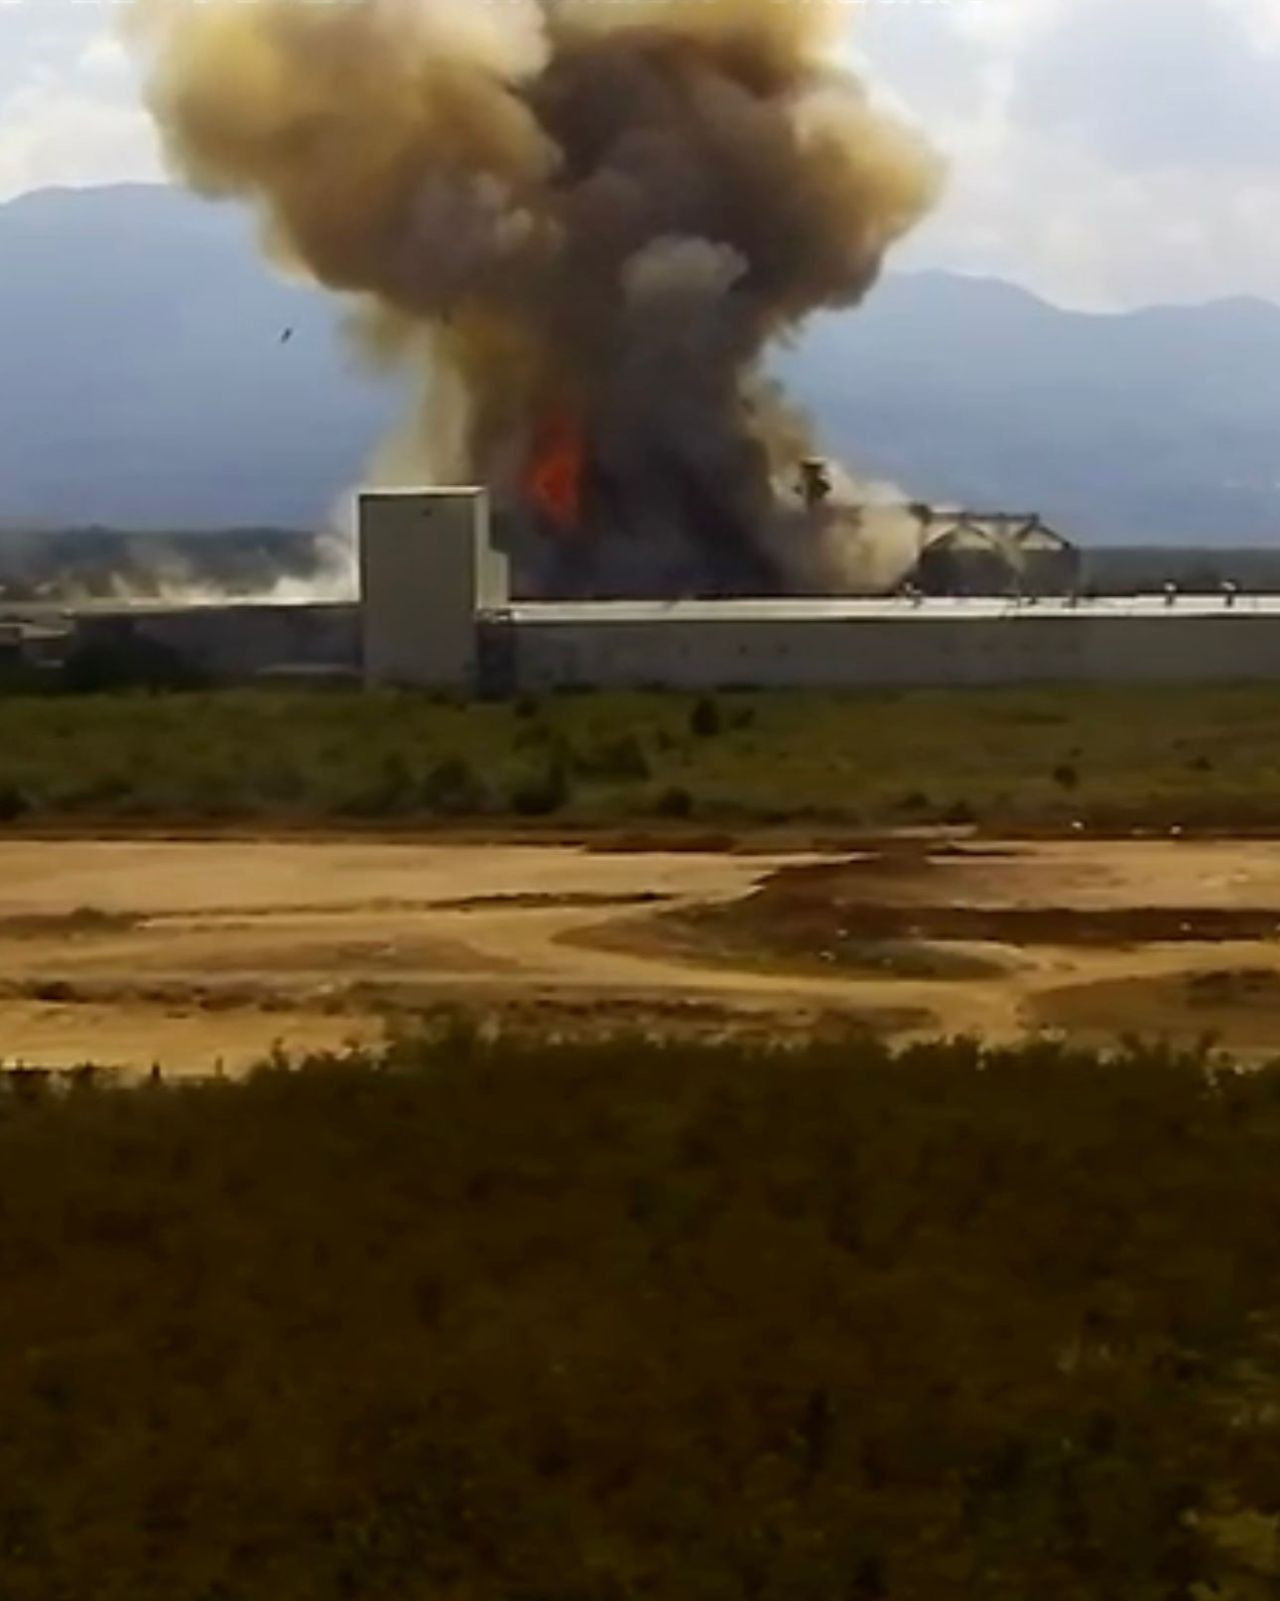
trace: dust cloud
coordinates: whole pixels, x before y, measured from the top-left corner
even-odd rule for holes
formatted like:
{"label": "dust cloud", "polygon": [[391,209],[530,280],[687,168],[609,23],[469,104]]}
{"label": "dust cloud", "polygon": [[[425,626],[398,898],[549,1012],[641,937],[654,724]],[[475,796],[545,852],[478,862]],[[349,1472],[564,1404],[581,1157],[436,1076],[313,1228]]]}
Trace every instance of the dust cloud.
{"label": "dust cloud", "polygon": [[420,399],[374,469],[382,483],[483,481],[493,492],[503,535],[526,589],[563,594],[735,594],[878,587],[912,543],[909,514],[846,479],[821,507],[802,497],[802,463],[816,452],[810,425],[759,377],[766,353],[818,310],[855,306],[875,284],[888,250],[931,208],[941,167],[915,133],[886,115],[838,58],[850,7],[832,0],[257,0],[137,0],[126,25],[146,68],[147,96],[173,170],[198,193],[253,206],[270,256],[353,300],[353,329],[367,360],[420,375]]}

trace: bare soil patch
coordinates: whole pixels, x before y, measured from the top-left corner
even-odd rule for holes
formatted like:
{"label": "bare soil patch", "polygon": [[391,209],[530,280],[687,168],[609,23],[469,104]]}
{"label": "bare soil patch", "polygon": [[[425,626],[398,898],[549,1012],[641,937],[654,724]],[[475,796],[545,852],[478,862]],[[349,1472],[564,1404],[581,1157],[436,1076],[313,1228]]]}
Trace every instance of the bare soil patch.
{"label": "bare soil patch", "polygon": [[[1269,894],[1257,903],[1242,898],[1252,879],[1247,871],[1223,874],[1211,854],[1202,853],[1201,874],[1165,846],[1162,857],[1153,857],[1150,849],[1092,845],[1038,851],[954,849],[881,852],[840,863],[812,863],[780,869],[735,907],[717,907],[695,914],[693,921],[710,929],[732,926],[780,950],[861,948],[868,941],[974,942],[1021,947],[1120,947],[1166,943],[1264,942],[1280,938],[1280,881],[1271,862]],[[1186,878],[1197,899],[1180,899]]]}
{"label": "bare soil patch", "polygon": [[107,911],[94,907],[81,907],[67,912],[37,912],[0,917],[0,939],[86,938],[136,929],[145,921],[139,914],[119,910]]}
{"label": "bare soil patch", "polygon": [[1061,1032],[1082,1043],[1114,1041],[1118,1032],[1146,1040],[1161,1040],[1180,1047],[1209,1040],[1240,1054],[1272,1053],[1280,1050],[1280,967],[1249,967],[1230,969],[1195,969],[1109,979],[1047,991],[1036,998],[1033,1011],[1038,1024]]}
{"label": "bare soil patch", "polygon": [[1020,958],[1037,950],[1117,952],[1163,946],[1250,942],[1262,945],[1280,938],[1280,899],[1259,905],[1232,904],[1218,886],[1190,885],[1218,904],[1160,902],[1160,892],[1172,889],[1167,861],[1144,883],[1137,878],[1134,864],[1101,846],[1079,846],[1062,856],[1008,847],[936,846],[907,839],[843,861],[783,866],[741,899],[679,906],[650,919],[624,921],[582,936],[591,944],[724,965],[803,973],[830,971],[905,980],[974,981],[1004,979],[1028,965]]}
{"label": "bare soil patch", "polygon": [[0,849],[0,1057],[63,1068],[105,1054],[114,1066],[126,1047],[141,1063],[183,1073],[223,1062],[233,1071],[278,1042],[306,1049],[339,1044],[355,1024],[369,1037],[454,1010],[520,1027],[601,1034],[620,1028],[690,1035],[745,1030],[779,1034],[816,1028],[825,1008],[859,1027],[899,1030],[927,1026],[928,1008],[782,987],[760,995],[750,974],[705,975],[683,964],[571,950],[560,937],[609,913],[627,916],[656,905],[740,897],[781,860],[684,853],[599,856],[575,848],[285,841],[8,841]]}
{"label": "bare soil patch", "polygon": [[307,1049],[455,1013],[513,1028],[598,1036],[620,1028],[677,1037],[738,1032],[780,1040],[838,1025],[888,1034],[971,1033],[1008,1043],[1043,1025],[1108,1037],[1156,1030],[1178,972],[1198,986],[1173,1011],[1197,1037],[1247,1012],[1249,1040],[1280,1049],[1280,1016],[1263,981],[1195,976],[1280,969],[1280,852],[1264,841],[981,843],[910,836],[837,858],[673,851],[601,853],[580,848],[357,841],[0,841],[0,1060],[64,1066],[103,1057],[184,1071],[247,1064],[276,1042]]}
{"label": "bare soil patch", "polygon": [[[857,962],[868,941],[1000,944],[1005,946],[1092,947],[1112,948],[1167,943],[1206,943],[1236,941],[1268,941],[1280,938],[1280,919],[1272,908],[1211,909],[1191,907],[1163,908],[1139,907],[1091,910],[1059,907],[894,906],[844,902],[790,901],[783,897],[763,896],[748,909],[740,907],[732,916],[756,924],[759,939],[784,947],[829,949],[838,955],[847,949]],[[693,920],[714,928],[725,914],[712,912]]]}
{"label": "bare soil patch", "polygon": [[674,896],[649,890],[625,894],[613,894],[608,892],[546,893],[520,893],[474,896],[434,902],[434,910],[467,912],[497,909],[534,911],[621,908],[636,906],[650,906],[670,902]]}
{"label": "bare soil patch", "polygon": [[872,979],[921,980],[950,982],[1003,978],[1018,965],[1016,955],[1004,947],[909,939],[835,938],[815,925],[783,927],[779,922],[758,922],[741,902],[728,905],[680,909],[641,920],[625,920],[567,934],[564,943],[581,948],[622,952],[736,971],[823,977],[835,973]]}

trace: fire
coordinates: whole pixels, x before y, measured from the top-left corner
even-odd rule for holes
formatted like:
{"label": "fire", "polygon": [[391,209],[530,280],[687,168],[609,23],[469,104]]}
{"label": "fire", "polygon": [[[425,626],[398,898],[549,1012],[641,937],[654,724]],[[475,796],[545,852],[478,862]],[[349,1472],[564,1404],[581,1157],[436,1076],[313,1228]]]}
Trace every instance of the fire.
{"label": "fire", "polygon": [[580,425],[569,412],[551,412],[538,429],[532,454],[527,486],[531,500],[553,525],[564,531],[575,529],[580,522],[585,461],[585,443]]}

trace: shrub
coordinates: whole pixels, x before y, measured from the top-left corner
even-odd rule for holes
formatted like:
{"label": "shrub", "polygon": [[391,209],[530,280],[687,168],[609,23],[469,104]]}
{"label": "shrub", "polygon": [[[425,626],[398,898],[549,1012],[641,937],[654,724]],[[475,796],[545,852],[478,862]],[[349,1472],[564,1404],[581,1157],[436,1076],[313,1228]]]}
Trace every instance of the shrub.
{"label": "shrub", "polygon": [[716,701],[709,697],[701,697],[693,707],[690,718],[690,729],[693,735],[699,738],[710,738],[718,736],[723,730],[724,722],[723,716]]}
{"label": "shrub", "polygon": [[650,763],[641,741],[633,733],[606,742],[579,759],[577,763],[578,769],[585,775],[608,780],[626,781],[642,781],[648,779],[651,773]]}
{"label": "shrub", "polygon": [[71,649],[62,668],[61,683],[66,693],[93,694],[135,689],[168,690],[187,690],[200,687],[205,677],[171,647],[141,635],[126,634],[115,638],[88,641]]}
{"label": "shrub", "polygon": [[287,805],[305,800],[308,786],[305,776],[298,768],[286,762],[273,762],[257,774],[253,785],[255,796],[269,805]]}
{"label": "shrub", "polygon": [[416,809],[418,799],[414,776],[403,756],[393,752],[385,757],[377,776],[368,786],[345,798],[340,805],[341,813],[352,817],[373,818],[403,815]]}
{"label": "shrub", "polygon": [[519,724],[514,732],[513,746],[516,751],[532,751],[547,747],[554,742],[554,731],[546,724],[538,721]]}
{"label": "shrub", "polygon": [[1274,1238],[1280,1187],[1277,1071],[1214,1074],[1211,1061],[1150,1051],[1110,1060],[1041,1043],[1013,1053],[948,1042],[896,1054],[857,1038],[783,1051],[619,1041],[575,1047],[455,1033],[434,1044],[405,1037],[383,1052],[289,1066],[277,1052],[251,1082],[81,1091],[33,1073],[0,1077],[5,1359],[0,1362],[0,1590],[8,1601],[303,1601],[622,1601],[958,1601],[1229,1601],[1274,1595],[1278,1561],[1275,1410],[1280,1371]]}
{"label": "shrub", "polygon": [[57,795],[57,805],[70,811],[89,812],[114,811],[137,799],[134,777],[128,774],[116,772],[103,772],[71,784]]}
{"label": "shrub", "polygon": [[0,782],[0,824],[8,824],[16,822],[32,810],[32,802],[23,790],[11,781]]}
{"label": "shrub", "polygon": [[421,800],[428,810],[440,816],[460,817],[481,814],[488,808],[488,793],[484,782],[464,758],[452,757],[439,762],[428,774],[421,787]]}
{"label": "shrub", "polygon": [[1072,792],[1078,788],[1080,781],[1079,772],[1073,764],[1063,763],[1053,769],[1052,776],[1054,782],[1065,791]]}
{"label": "shrub", "polygon": [[38,696],[47,694],[59,688],[59,675],[48,668],[19,662],[13,663],[0,663],[0,696]]}
{"label": "shrub", "polygon": [[653,810],[656,816],[671,819],[686,819],[692,816],[694,811],[694,798],[686,788],[673,786],[664,790],[656,797]]}
{"label": "shrub", "polygon": [[567,763],[560,754],[555,754],[539,769],[521,776],[514,781],[509,792],[509,806],[519,816],[532,818],[554,815],[568,803],[572,792]]}

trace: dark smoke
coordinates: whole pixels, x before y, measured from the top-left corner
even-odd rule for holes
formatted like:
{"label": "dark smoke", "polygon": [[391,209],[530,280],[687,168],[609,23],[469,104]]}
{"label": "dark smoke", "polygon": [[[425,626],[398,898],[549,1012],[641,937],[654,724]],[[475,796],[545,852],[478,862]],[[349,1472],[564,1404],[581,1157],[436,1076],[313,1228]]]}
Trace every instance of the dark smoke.
{"label": "dark smoke", "polygon": [[[239,197],[259,208],[272,253],[330,287],[359,297],[359,337],[376,360],[416,363],[424,375],[423,407],[380,465],[386,481],[482,481],[490,486],[519,564],[537,587],[587,593],[747,593],[849,586],[869,557],[864,530],[834,507],[805,512],[795,493],[801,461],[814,450],[805,425],[757,377],[764,352],[817,309],[855,305],[874,283],[888,248],[924,213],[934,196],[938,169],[914,136],[873,109],[860,83],[830,65],[834,28],[848,12],[837,0],[348,0],[144,0],[134,26],[150,61],[150,99],[176,170],[206,194]],[[546,438],[555,438],[556,460],[540,460]]]}

